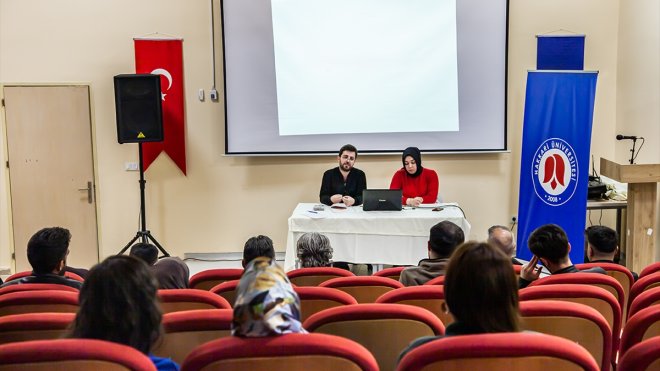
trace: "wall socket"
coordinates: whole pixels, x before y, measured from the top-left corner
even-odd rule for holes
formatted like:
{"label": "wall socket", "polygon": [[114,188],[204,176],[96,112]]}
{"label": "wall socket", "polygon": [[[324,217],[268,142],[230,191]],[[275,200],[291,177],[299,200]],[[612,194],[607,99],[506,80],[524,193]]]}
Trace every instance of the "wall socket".
{"label": "wall socket", "polygon": [[136,162],[125,162],[125,166],[124,167],[126,171],[138,171],[139,169],[139,164]]}

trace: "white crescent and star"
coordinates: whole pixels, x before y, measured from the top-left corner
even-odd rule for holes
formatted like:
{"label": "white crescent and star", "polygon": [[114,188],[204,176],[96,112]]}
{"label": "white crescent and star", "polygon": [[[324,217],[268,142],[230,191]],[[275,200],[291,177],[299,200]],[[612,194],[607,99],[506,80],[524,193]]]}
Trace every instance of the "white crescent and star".
{"label": "white crescent and star", "polygon": [[[170,73],[165,69],[161,68],[157,68],[152,71],[151,74],[156,74],[164,76],[168,81],[168,85],[167,90],[171,89],[172,81],[172,77]],[[165,99],[166,94],[165,93],[161,93],[162,97],[163,102]]]}

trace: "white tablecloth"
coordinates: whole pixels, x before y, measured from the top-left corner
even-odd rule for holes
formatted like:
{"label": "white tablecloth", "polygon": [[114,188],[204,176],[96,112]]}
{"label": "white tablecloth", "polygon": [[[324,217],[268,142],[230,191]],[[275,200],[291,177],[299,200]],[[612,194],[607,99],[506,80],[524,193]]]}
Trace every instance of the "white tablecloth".
{"label": "white tablecloth", "polygon": [[443,211],[433,211],[429,208],[405,208],[401,211],[363,211],[361,207],[353,207],[342,210],[331,209],[325,205],[324,211],[313,212],[313,203],[299,203],[288,220],[288,233],[284,267],[286,271],[294,269],[296,264],[295,244],[299,237],[306,232],[319,232],[329,237],[333,250],[333,260],[361,263],[404,265],[416,265],[419,260],[427,257],[427,244],[430,228],[441,221],[448,220],[462,228],[467,237],[470,232],[470,225],[459,208],[446,205]]}

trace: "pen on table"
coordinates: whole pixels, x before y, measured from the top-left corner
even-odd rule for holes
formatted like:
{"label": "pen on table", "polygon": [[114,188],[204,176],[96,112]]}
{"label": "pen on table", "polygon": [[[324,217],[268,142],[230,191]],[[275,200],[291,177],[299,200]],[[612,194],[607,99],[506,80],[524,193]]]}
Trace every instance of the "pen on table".
{"label": "pen on table", "polygon": [[311,210],[307,210],[308,212],[317,214],[319,212]]}

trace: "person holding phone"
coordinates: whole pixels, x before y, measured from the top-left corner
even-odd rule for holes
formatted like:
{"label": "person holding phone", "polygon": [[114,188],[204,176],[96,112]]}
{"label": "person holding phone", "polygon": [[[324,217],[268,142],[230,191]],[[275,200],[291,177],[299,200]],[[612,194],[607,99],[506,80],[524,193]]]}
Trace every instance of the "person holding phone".
{"label": "person holding phone", "polygon": [[[581,272],[573,264],[570,259],[569,254],[571,247],[565,232],[560,226],[553,224],[546,224],[533,231],[528,239],[528,246],[533,255],[529,263],[521,269],[519,281],[519,288],[527,287],[531,282],[540,278],[542,267],[537,265],[539,263],[546,267],[551,274],[560,274]],[[599,267],[595,267],[581,271],[584,272],[599,273],[606,274],[605,270]]]}

